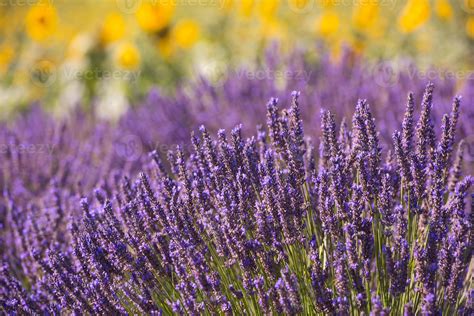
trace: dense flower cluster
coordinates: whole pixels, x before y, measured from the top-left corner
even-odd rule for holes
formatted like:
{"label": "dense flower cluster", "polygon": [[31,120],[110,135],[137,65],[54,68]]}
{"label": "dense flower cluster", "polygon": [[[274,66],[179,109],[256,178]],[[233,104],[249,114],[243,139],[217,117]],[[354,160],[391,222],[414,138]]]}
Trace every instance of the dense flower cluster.
{"label": "dense flower cluster", "polygon": [[[338,125],[332,112],[322,109],[319,151],[314,148],[315,140],[304,136],[299,92],[292,92],[288,109],[279,110],[279,99],[271,98],[266,107],[267,129],[259,127],[256,136],[244,138],[240,124],[228,133],[219,129],[216,139],[204,126],[191,136],[192,149],[187,153],[179,146],[167,153],[167,159],[158,151],[152,151],[146,161],[126,165],[104,153],[103,140],[114,138],[114,130],[99,125],[91,132],[101,134],[88,152],[102,158],[106,171],[89,174],[81,169],[89,159],[70,149],[66,159],[48,162],[48,167],[61,171],[52,179],[38,177],[33,183],[48,182],[49,191],[40,195],[14,176],[18,169],[12,169],[5,178],[2,208],[2,256],[0,302],[4,313],[147,314],[323,314],[424,315],[473,313],[474,299],[468,266],[472,258],[473,230],[473,212],[467,210],[466,199],[474,178],[462,175],[463,142],[456,146],[455,134],[460,122],[460,98],[454,98],[451,112],[443,116],[440,133],[436,133],[433,118],[433,84],[425,88],[419,119],[415,118],[414,96],[410,93],[400,131],[393,134],[392,146],[380,138],[374,115],[366,100],[358,100],[351,122],[344,120]],[[62,144],[81,137],[64,128],[57,143]],[[17,168],[25,164],[18,151],[10,151]],[[79,119],[75,124],[95,125]],[[50,137],[51,131],[35,137]],[[86,189],[90,186],[97,187],[91,193]],[[74,183],[68,173],[73,173]]]}
{"label": "dense flower cluster", "polygon": [[[180,89],[174,97],[168,97],[156,89],[150,91],[147,99],[142,106],[130,110],[121,121],[121,128],[139,136],[146,145],[160,143],[172,144],[177,143],[183,144],[188,143],[189,135],[200,125],[204,125],[214,134],[221,128],[229,129],[244,121],[244,135],[252,135],[255,131],[255,127],[265,119],[265,108],[258,105],[267,102],[269,96],[277,97],[282,103],[290,103],[291,99],[287,91],[297,90],[301,92],[301,116],[309,135],[319,136],[320,117],[319,113],[322,107],[334,112],[339,119],[351,117],[353,109],[359,98],[364,98],[371,104],[374,117],[384,128],[380,130],[381,138],[386,141],[391,141],[391,131],[398,128],[406,100],[406,91],[413,91],[417,98],[421,97],[428,79],[436,85],[435,96],[436,102],[432,110],[434,123],[440,125],[443,114],[449,110],[452,95],[459,94],[463,96],[464,120],[474,120],[474,75],[463,79],[443,73],[440,69],[427,70],[423,71],[408,62],[399,64],[391,62],[370,63],[346,49],[340,59],[334,60],[322,50],[316,50],[320,58],[316,61],[309,59],[307,51],[296,51],[289,57],[282,57],[277,52],[277,48],[272,46],[268,50],[262,66],[254,68],[228,69],[220,67],[210,67],[212,81],[202,78],[196,84]],[[462,137],[474,134],[474,124],[462,124],[459,131]]]}
{"label": "dense flower cluster", "polygon": [[[192,149],[189,135],[201,125],[205,125],[210,134],[216,134],[220,128],[230,129],[243,121],[242,133],[246,137],[255,133],[255,127],[265,120],[265,107],[259,106],[268,101],[269,96],[278,97],[281,103],[291,102],[291,96],[284,91],[300,90],[301,116],[307,134],[317,140],[320,135],[320,111],[323,106],[335,113],[339,123],[342,118],[350,119],[358,98],[364,98],[371,104],[373,115],[381,127],[379,136],[383,144],[391,143],[392,133],[402,122],[406,91],[413,91],[417,99],[423,94],[424,80],[414,75],[420,71],[413,67],[385,77],[385,67],[373,67],[347,50],[339,61],[331,61],[328,55],[321,51],[321,60],[316,63],[308,60],[305,52],[295,52],[289,60],[284,60],[272,49],[267,52],[263,68],[234,70],[222,78],[218,89],[205,79],[179,89],[175,96],[167,96],[155,89],[150,92],[145,102],[126,113],[117,126],[80,113],[63,122],[54,120],[37,108],[9,124],[0,124],[0,189],[2,193],[8,185],[13,193],[21,192],[22,200],[38,199],[42,193],[47,193],[51,182],[57,181],[60,186],[75,192],[88,192],[115,173],[135,174],[146,161],[146,153],[152,149],[164,154],[176,144],[180,144],[187,155]],[[437,88],[434,92],[436,102],[432,110],[433,125],[441,124],[442,114],[449,111],[452,95],[463,94],[463,113],[458,135],[463,138],[474,134],[474,125],[466,123],[474,119],[474,80],[468,80],[464,83],[450,77],[433,81]],[[223,69],[216,68],[217,74],[224,75]]]}

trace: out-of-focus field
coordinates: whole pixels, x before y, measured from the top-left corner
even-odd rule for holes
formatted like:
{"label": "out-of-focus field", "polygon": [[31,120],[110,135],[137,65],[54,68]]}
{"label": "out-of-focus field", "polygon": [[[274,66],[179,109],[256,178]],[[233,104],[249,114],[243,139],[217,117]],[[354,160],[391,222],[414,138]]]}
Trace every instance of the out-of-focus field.
{"label": "out-of-focus field", "polygon": [[[129,103],[140,99],[154,85],[170,92],[183,83],[197,78],[202,75],[216,81],[229,68],[258,63],[269,44],[275,42],[279,43],[278,49],[285,54],[299,48],[310,52],[317,47],[329,50],[336,59],[344,46],[372,60],[414,60],[418,67],[433,67],[450,70],[450,74],[460,80],[467,79],[474,64],[474,0],[407,0],[233,0],[102,0],[98,1],[60,0],[0,0],[0,117],[5,118],[39,100],[47,108],[59,113],[65,113],[78,104],[95,107],[99,114],[116,117],[125,111]],[[439,70],[435,75],[439,77],[447,74]]]}

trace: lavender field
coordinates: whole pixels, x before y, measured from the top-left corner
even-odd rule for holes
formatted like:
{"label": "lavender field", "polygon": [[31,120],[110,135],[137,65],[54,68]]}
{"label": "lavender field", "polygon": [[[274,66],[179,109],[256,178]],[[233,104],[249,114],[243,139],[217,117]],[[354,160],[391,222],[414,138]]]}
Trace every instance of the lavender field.
{"label": "lavender field", "polygon": [[[237,80],[232,73],[218,89],[203,80],[168,98],[153,89],[144,104],[130,110],[117,124],[101,121],[80,110],[64,121],[54,119],[37,107],[1,128],[2,147],[1,250],[2,261],[0,297],[4,314],[224,314],[427,315],[448,314],[471,315],[474,307],[471,263],[473,235],[472,190],[472,107],[454,93],[456,82],[427,83],[402,77],[395,85],[374,90],[374,77],[362,76],[359,67],[344,62],[316,69],[306,93],[277,90],[274,81]],[[298,82],[289,82],[285,88],[298,87]],[[472,93],[472,86],[465,86],[463,92]]]}
{"label": "lavender field", "polygon": [[253,315],[409,316],[474,315],[474,14],[474,1],[431,0],[348,1],[320,0],[201,0],[118,0],[110,1],[0,0],[0,315]]}

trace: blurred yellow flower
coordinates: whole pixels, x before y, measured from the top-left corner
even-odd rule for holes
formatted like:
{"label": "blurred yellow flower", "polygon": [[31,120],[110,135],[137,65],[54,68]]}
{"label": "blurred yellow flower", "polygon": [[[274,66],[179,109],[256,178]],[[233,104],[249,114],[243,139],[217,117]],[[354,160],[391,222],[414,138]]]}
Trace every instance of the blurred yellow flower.
{"label": "blurred yellow flower", "polygon": [[108,44],[114,42],[123,38],[125,34],[125,28],[126,30],[124,18],[120,14],[114,13],[109,13],[106,17],[102,27],[101,34],[101,40],[104,44]]}
{"label": "blurred yellow flower", "polygon": [[4,46],[0,46],[0,72],[2,72],[9,68],[8,67],[14,56],[14,50],[11,46],[7,45],[2,45]]}
{"label": "blurred yellow flower", "polygon": [[57,29],[58,21],[58,16],[55,7],[49,4],[44,4],[40,3],[31,7],[28,12],[26,16],[26,31],[29,37],[34,40],[40,42],[45,40],[55,33]]}
{"label": "blurred yellow flower", "polygon": [[140,54],[137,48],[132,42],[126,42],[119,46],[116,57],[117,64],[121,67],[126,69],[133,70],[139,66],[140,62]]}
{"label": "blurred yellow flower", "polygon": [[176,44],[182,48],[186,49],[192,47],[197,41],[199,39],[200,31],[199,25],[193,20],[187,19],[179,21],[172,31],[172,37]]}
{"label": "blurred yellow flower", "polygon": [[474,39],[474,16],[470,16],[472,17],[469,17],[466,23],[466,32],[469,37],[473,39]]}
{"label": "blurred yellow flower", "polygon": [[371,1],[365,2],[364,1],[356,5],[353,12],[352,19],[353,24],[355,28],[361,30],[365,30],[373,27],[378,17],[379,13],[379,4],[375,1]]}
{"label": "blurred yellow flower", "polygon": [[399,30],[405,33],[410,33],[414,31],[427,22],[430,16],[430,5],[429,0],[408,0],[400,15],[398,21]]}
{"label": "blurred yellow flower", "polygon": [[268,22],[262,24],[261,33],[262,37],[266,38],[275,39],[279,40],[279,41],[283,40],[286,34],[285,33],[285,27],[278,21],[274,19],[270,20],[266,21]]}
{"label": "blurred yellow flower", "polygon": [[261,17],[265,20],[270,20],[274,18],[278,10],[280,2],[280,0],[261,0],[259,6],[259,13]]}
{"label": "blurred yellow flower", "polygon": [[391,25],[390,21],[387,21],[387,19],[379,18],[375,21],[373,26],[365,30],[365,34],[366,34],[372,39],[370,40],[378,39],[382,39],[382,37],[386,34],[387,28]]}
{"label": "blurred yellow flower", "polygon": [[252,13],[254,5],[254,0],[240,0],[241,4],[239,12],[240,14],[241,15],[245,17],[250,17],[250,16]]}
{"label": "blurred yellow flower", "polygon": [[159,39],[157,43],[157,47],[160,54],[164,59],[168,59],[172,56],[174,52],[174,48],[173,43],[170,36],[166,36]]}
{"label": "blurred yellow flower", "polygon": [[340,23],[340,21],[339,17],[335,11],[329,10],[330,11],[325,11],[319,18],[317,22],[317,27],[316,25],[317,30],[322,36],[327,37],[332,35],[338,31]]}
{"label": "blurred yellow flower", "polygon": [[139,25],[144,31],[151,32],[155,32],[159,31],[168,26],[171,20],[174,13],[175,7],[173,1],[167,1],[163,2],[157,1],[150,2],[152,3],[146,2],[142,3],[138,9],[136,13],[136,18]]}
{"label": "blurred yellow flower", "polygon": [[453,10],[449,0],[437,0],[435,4],[435,11],[436,13],[441,19],[446,20],[451,20],[453,16]]}

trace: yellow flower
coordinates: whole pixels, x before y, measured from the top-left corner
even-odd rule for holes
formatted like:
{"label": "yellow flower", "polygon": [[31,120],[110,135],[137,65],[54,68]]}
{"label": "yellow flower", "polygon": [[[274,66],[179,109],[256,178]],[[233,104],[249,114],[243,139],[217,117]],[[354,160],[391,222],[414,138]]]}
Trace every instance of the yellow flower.
{"label": "yellow flower", "polygon": [[43,41],[50,37],[57,29],[58,22],[58,18],[56,10],[52,5],[48,4],[42,4],[40,3],[30,8],[26,16],[26,31],[29,37],[36,41]]}
{"label": "yellow flower", "polygon": [[408,0],[399,17],[398,22],[398,26],[400,30],[405,33],[410,33],[414,31],[420,27],[427,22],[430,16],[430,7],[429,0]]}
{"label": "yellow flower", "polygon": [[278,21],[274,19],[270,20],[266,23],[262,24],[261,33],[262,37],[266,38],[277,39],[281,41],[285,36],[285,27]]}
{"label": "yellow flower", "polygon": [[123,38],[125,34],[125,22],[123,18],[120,14],[115,13],[111,13],[106,16],[101,32],[101,41],[106,44],[114,42]]}
{"label": "yellow flower", "polygon": [[379,4],[375,1],[370,1],[366,2],[361,2],[356,6],[352,16],[352,21],[355,27],[360,30],[364,30],[369,29],[373,27],[378,17],[379,11]]}
{"label": "yellow flower", "polygon": [[325,11],[320,17],[317,22],[317,30],[322,36],[327,37],[332,35],[338,31],[340,23],[339,17],[334,11],[330,10],[331,11]]}
{"label": "yellow flower", "polygon": [[386,34],[386,30],[389,25],[390,25],[390,21],[387,20],[382,18],[377,18],[372,27],[365,29],[365,34],[372,39],[380,39],[382,40],[384,35]]}
{"label": "yellow flower", "polygon": [[7,45],[3,45],[3,47],[0,47],[0,72],[2,72],[8,69],[9,65],[12,60],[14,56],[14,50],[11,46]]}
{"label": "yellow flower", "polygon": [[449,0],[437,0],[435,4],[435,11],[436,13],[441,19],[446,20],[451,20],[453,16],[453,10]]}
{"label": "yellow flower", "polygon": [[240,13],[242,16],[246,17],[250,17],[250,16],[252,13],[254,5],[254,0],[241,0]]}
{"label": "yellow flower", "polygon": [[466,32],[469,37],[473,39],[474,39],[474,16],[470,16],[472,17],[469,17],[466,23]]}
{"label": "yellow flower", "polygon": [[138,50],[134,44],[130,42],[126,42],[121,45],[118,49],[117,55],[116,58],[117,64],[121,67],[126,69],[133,70],[135,69],[139,66],[140,62],[140,54]]}
{"label": "yellow flower", "polygon": [[265,20],[270,20],[274,17],[278,10],[280,0],[262,0],[260,1],[259,12],[261,17]]}
{"label": "yellow flower", "polygon": [[173,55],[175,47],[173,45],[173,41],[172,43],[171,37],[167,36],[159,39],[157,43],[157,47],[159,52],[164,59],[168,59]]}
{"label": "yellow flower", "polygon": [[172,30],[172,37],[177,45],[181,47],[186,49],[192,47],[197,41],[199,39],[200,31],[199,25],[195,21],[188,19],[184,19],[179,22]]}
{"label": "yellow flower", "polygon": [[146,2],[141,4],[136,13],[137,21],[139,25],[144,31],[151,32],[155,32],[159,31],[168,26],[174,13],[175,7],[172,1],[166,1],[162,3],[158,1],[150,3]]}

